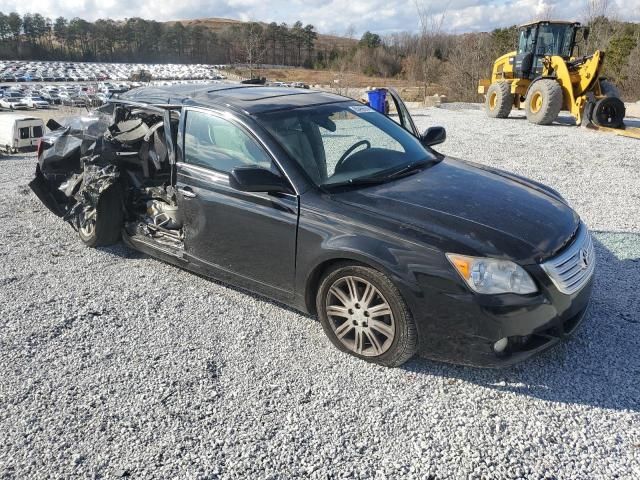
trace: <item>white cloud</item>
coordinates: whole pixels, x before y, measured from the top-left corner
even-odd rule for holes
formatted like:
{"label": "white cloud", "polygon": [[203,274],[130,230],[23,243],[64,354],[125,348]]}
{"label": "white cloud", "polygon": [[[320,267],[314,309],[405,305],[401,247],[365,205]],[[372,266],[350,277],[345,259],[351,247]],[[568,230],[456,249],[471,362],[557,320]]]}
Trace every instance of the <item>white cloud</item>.
{"label": "white cloud", "polygon": [[[77,16],[89,20],[108,17],[119,19],[137,16],[161,21],[193,18],[220,17],[293,23],[298,20],[315,25],[320,32],[342,34],[353,24],[358,35],[368,30],[382,34],[405,30],[416,31],[419,27],[419,23],[415,0],[400,0],[393,2],[386,0],[329,0],[316,4],[301,0],[136,0],[3,0],[1,9],[5,12],[16,11],[20,13],[35,12],[54,18],[61,15],[70,18]],[[532,20],[549,11],[557,19],[581,20],[587,0],[452,0],[446,1],[416,0],[425,10],[438,16],[445,12],[444,28],[451,32],[484,31]],[[618,18],[629,21],[640,21],[640,0],[616,0],[613,4]]]}

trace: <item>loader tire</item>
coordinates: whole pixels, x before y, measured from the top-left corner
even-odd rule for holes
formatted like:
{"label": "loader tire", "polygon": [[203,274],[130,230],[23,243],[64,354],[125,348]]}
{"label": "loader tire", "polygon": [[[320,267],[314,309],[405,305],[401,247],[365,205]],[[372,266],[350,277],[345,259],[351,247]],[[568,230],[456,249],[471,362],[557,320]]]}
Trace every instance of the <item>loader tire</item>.
{"label": "loader tire", "polygon": [[552,79],[544,79],[536,82],[531,86],[526,98],[525,105],[526,117],[532,123],[540,125],[547,125],[552,123],[557,117],[563,105],[563,94],[562,89],[559,83]]}
{"label": "loader tire", "polygon": [[609,97],[620,98],[620,93],[616,86],[612,83],[606,80],[600,80],[600,87],[601,91],[604,96]]}
{"label": "loader tire", "polygon": [[488,89],[485,101],[485,105],[488,116],[495,118],[507,118],[509,115],[513,105],[513,95],[511,92],[511,86],[509,82],[494,82]]}
{"label": "loader tire", "polygon": [[616,128],[622,128],[624,125],[624,119],[626,112],[625,104],[619,98],[606,96],[601,98],[596,102],[591,115],[591,119],[594,124],[601,127]]}

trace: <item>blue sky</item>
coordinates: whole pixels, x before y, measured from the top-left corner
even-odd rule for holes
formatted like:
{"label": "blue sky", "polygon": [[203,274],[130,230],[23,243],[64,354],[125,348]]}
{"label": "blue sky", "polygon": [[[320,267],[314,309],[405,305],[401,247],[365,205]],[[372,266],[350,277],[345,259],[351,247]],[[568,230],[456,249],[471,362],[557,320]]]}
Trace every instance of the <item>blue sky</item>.
{"label": "blue sky", "polygon": [[367,30],[382,34],[406,30],[415,32],[420,27],[417,6],[437,18],[444,13],[444,29],[450,32],[486,31],[497,27],[530,21],[550,12],[556,19],[583,20],[587,3],[607,1],[611,4],[610,13],[620,19],[640,22],[640,0],[450,0],[438,1],[416,0],[325,0],[316,2],[297,0],[72,0],[3,0],[0,9],[4,11],[39,12],[46,16],[55,17],[61,15],[71,18],[77,16],[91,20],[108,17],[117,19],[138,16],[149,19],[166,20],[212,17],[218,17],[292,23],[299,19],[306,23],[313,23],[320,32],[343,35],[352,25],[357,37]]}

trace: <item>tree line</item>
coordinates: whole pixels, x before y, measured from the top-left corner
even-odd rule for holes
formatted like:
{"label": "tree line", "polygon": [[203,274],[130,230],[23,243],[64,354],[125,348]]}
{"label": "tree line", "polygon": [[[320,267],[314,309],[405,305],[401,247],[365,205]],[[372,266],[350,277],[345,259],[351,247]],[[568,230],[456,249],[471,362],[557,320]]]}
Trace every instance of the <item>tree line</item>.
{"label": "tree line", "polygon": [[[371,76],[403,79],[413,84],[431,85],[454,100],[475,101],[479,99],[476,92],[479,79],[489,77],[493,62],[497,57],[514,49],[517,44],[517,26],[497,29],[487,33],[447,34],[445,13],[437,18],[418,10],[421,31],[396,33],[383,37],[367,31],[358,42],[354,41],[340,47],[325,41],[318,45],[318,35],[313,25],[296,22],[292,25],[274,23],[240,22],[216,31],[200,23],[162,22],[133,18],[122,21],[102,19],[91,22],[78,18],[46,18],[39,14],[0,13],[0,58],[81,61],[181,63],[247,64],[250,70],[264,64],[295,66],[365,74]],[[586,0],[591,7],[586,22],[591,31],[588,41],[580,46],[580,54],[590,53],[597,49],[606,50],[604,74],[616,84],[626,99],[633,100],[640,98],[640,24],[614,20],[607,14],[607,0]]]}
{"label": "tree line", "polygon": [[[370,32],[364,34],[359,43],[330,62],[329,68],[340,71],[350,71],[372,76],[406,79],[413,84],[433,85],[432,90],[439,88],[439,93],[446,94],[453,100],[478,101],[477,88],[479,79],[489,78],[493,62],[500,56],[516,49],[518,38],[518,26],[512,26],[483,33],[449,34],[443,31],[443,23],[432,20],[418,33],[401,32],[382,37]],[[586,24],[591,30],[586,41],[579,42],[576,55],[592,54],[596,49],[605,50],[605,57],[603,74],[617,86],[626,100],[633,101],[640,99],[640,24],[614,20],[601,12],[588,18]]]}
{"label": "tree line", "polygon": [[7,14],[0,12],[0,58],[17,59],[84,61],[129,62],[204,63],[212,64],[241,63],[255,64],[268,63],[283,65],[312,67],[316,60],[315,43],[318,35],[313,25],[304,25],[299,21],[290,26],[286,24],[249,22],[234,24],[217,32],[205,25],[176,22],[165,23],[139,18],[132,18],[121,21],[102,19],[90,22],[80,18],[47,18],[38,13],[20,15],[14,12]]}

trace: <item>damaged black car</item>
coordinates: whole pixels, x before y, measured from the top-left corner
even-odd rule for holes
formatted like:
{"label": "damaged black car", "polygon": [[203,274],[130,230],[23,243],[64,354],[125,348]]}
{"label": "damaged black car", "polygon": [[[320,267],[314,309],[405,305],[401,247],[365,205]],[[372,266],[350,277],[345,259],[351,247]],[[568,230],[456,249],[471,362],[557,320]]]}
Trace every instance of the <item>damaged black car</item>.
{"label": "damaged black car", "polygon": [[384,114],[351,99],[325,92],[250,85],[217,84],[155,87],[132,90],[85,117],[77,117],[61,124],[51,121],[38,149],[38,164],[31,188],[44,204],[78,231],[81,240],[90,247],[105,246],[123,240],[127,245],[172,264],[253,291],[319,317],[327,336],[339,349],[366,360],[389,366],[401,365],[417,353],[433,359],[482,366],[502,366],[518,362],[552,346],[572,333],[583,320],[590,298],[595,267],[594,249],[588,229],[556,190],[509,173],[442,155],[432,148],[446,139],[444,129],[435,126],[420,134],[400,97],[389,89],[390,114]]}

